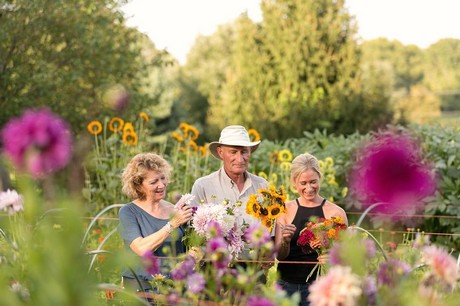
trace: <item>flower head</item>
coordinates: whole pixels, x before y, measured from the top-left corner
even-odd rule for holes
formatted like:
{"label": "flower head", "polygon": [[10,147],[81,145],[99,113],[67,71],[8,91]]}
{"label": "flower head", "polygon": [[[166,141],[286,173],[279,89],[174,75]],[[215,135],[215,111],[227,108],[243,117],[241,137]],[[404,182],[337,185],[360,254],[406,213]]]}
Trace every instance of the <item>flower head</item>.
{"label": "flower head", "polygon": [[377,283],[380,285],[385,285],[390,287],[394,287],[398,282],[400,280],[410,272],[410,268],[409,264],[400,261],[395,259],[389,259],[389,260],[381,264],[378,270],[377,275]]}
{"label": "flower head", "polygon": [[196,294],[200,293],[204,289],[205,285],[205,279],[203,275],[199,273],[195,273],[191,275],[187,278],[187,280],[188,290],[193,293]]}
{"label": "flower head", "polygon": [[67,123],[47,109],[43,109],[34,111],[29,110],[25,112],[23,116],[10,120],[1,132],[5,152],[19,169],[24,169],[30,173],[35,177],[39,177],[46,173],[52,172],[63,168],[68,162],[71,156],[71,136]]}
{"label": "flower head", "polygon": [[359,298],[362,292],[361,285],[361,281],[358,276],[351,272],[351,267],[333,266],[325,276],[318,279],[309,287],[310,294],[309,294],[308,299],[311,303],[312,306],[318,305],[341,306],[347,306],[356,305]]}
{"label": "flower head", "polygon": [[147,251],[142,257],[144,265],[145,271],[152,275],[158,274],[160,271],[160,265],[159,260],[151,251]]}
{"label": "flower head", "polygon": [[0,192],[0,210],[4,210],[4,211],[8,210],[10,214],[14,214],[16,212],[23,210],[23,197],[20,195],[14,190],[9,189],[3,192]]}
{"label": "flower head", "polygon": [[428,246],[423,249],[423,258],[426,264],[428,264],[431,268],[433,273],[437,279],[442,281],[450,285],[450,286],[454,286],[457,281],[460,277],[459,272],[455,258],[449,255],[446,250],[436,246],[432,245],[433,246]]}
{"label": "flower head", "polygon": [[262,297],[253,295],[248,298],[246,306],[275,306],[275,304],[270,300],[264,297]]}
{"label": "flower head", "polygon": [[425,161],[419,143],[407,135],[399,134],[390,131],[376,134],[374,138],[357,152],[357,159],[350,176],[350,191],[365,207],[380,202],[388,203],[375,208],[381,212],[391,212],[395,214],[409,213],[419,206],[422,199],[433,194],[436,189],[436,182],[432,167]]}

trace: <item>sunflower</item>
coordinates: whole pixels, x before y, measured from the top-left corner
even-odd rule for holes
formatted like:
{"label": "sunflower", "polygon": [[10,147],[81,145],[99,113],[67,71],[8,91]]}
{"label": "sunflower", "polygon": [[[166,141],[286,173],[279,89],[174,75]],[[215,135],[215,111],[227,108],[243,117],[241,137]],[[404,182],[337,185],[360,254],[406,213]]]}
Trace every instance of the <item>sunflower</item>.
{"label": "sunflower", "polygon": [[270,156],[269,158],[270,164],[277,165],[280,163],[278,151],[273,151]]}
{"label": "sunflower", "polygon": [[171,136],[177,141],[179,142],[183,142],[184,140],[182,136],[175,132],[172,132]]}
{"label": "sunflower", "polygon": [[188,126],[188,131],[186,135],[186,136],[192,140],[196,140],[198,138],[199,134],[198,129],[191,125]]}
{"label": "sunflower", "polygon": [[140,112],[139,115],[139,117],[143,118],[146,122],[149,122],[149,118],[147,114],[144,112]]}
{"label": "sunflower", "polygon": [[280,168],[282,171],[289,172],[291,168],[291,163],[289,162],[282,162],[280,166]]}
{"label": "sunflower", "polygon": [[268,175],[264,172],[262,171],[258,173],[258,177],[259,176],[267,180],[268,180]]}
{"label": "sunflower", "polygon": [[87,126],[88,132],[94,135],[100,134],[102,131],[102,124],[98,121],[91,121]]}
{"label": "sunflower", "polygon": [[247,131],[249,136],[250,136],[251,141],[255,142],[260,140],[260,134],[254,129],[250,129]]}
{"label": "sunflower", "polygon": [[271,218],[277,218],[281,213],[285,212],[285,207],[286,206],[275,203],[276,204],[272,204],[268,209],[270,219]]}
{"label": "sunflower", "polygon": [[262,219],[262,224],[267,228],[270,233],[272,229],[274,224],[274,220],[272,218],[266,217]]}
{"label": "sunflower", "polygon": [[126,122],[123,127],[123,133],[126,134],[131,134],[131,133],[135,134],[134,128],[131,122]]}
{"label": "sunflower", "polygon": [[197,152],[198,150],[198,146],[192,139],[187,145],[187,147],[189,147],[190,152]]}
{"label": "sunflower", "polygon": [[190,125],[184,122],[181,122],[179,125],[179,129],[181,129],[184,136],[187,137],[189,129],[190,129]]}
{"label": "sunflower", "polygon": [[246,205],[246,213],[257,218],[259,217],[260,209],[261,208],[260,205],[257,200],[257,195],[253,194],[254,195],[251,195]]}
{"label": "sunflower", "polygon": [[207,149],[208,145],[204,145],[206,146],[199,146],[199,152],[201,153],[200,156],[202,157],[206,157],[208,153]]}
{"label": "sunflower", "polygon": [[124,120],[118,117],[114,117],[110,120],[109,125],[109,129],[113,132],[115,133],[122,130],[124,125]]}
{"label": "sunflower", "polygon": [[292,157],[292,153],[288,150],[286,149],[279,151],[279,157],[280,161],[284,161],[287,162],[291,161],[293,156]]}
{"label": "sunflower", "polygon": [[138,141],[138,138],[136,133],[123,133],[123,134],[122,138],[124,143],[128,145],[136,145]]}

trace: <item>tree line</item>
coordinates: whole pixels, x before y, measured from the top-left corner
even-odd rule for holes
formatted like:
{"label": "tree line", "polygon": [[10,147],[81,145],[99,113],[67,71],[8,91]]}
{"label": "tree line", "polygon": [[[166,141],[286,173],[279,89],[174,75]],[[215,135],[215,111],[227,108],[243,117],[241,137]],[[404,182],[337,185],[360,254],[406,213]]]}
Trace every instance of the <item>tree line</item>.
{"label": "tree line", "polygon": [[[120,10],[125,0],[78,0],[70,4],[64,0],[10,1],[0,0],[0,117],[1,127],[11,117],[20,114],[25,108],[47,106],[66,119],[77,133],[83,130],[89,121],[106,116],[120,115],[130,121],[142,110],[149,115],[158,135],[173,130],[181,122],[193,124],[201,130],[201,143],[216,138],[223,125],[236,123],[257,129],[265,139],[279,140],[302,136],[303,132],[318,129],[338,134],[365,133],[390,123],[429,122],[437,118],[443,110],[460,110],[460,72],[457,68],[460,57],[460,39],[443,39],[425,49],[384,39],[361,41],[357,34],[359,25],[346,9],[343,0],[265,0],[261,2],[263,20],[256,23],[244,14],[234,21],[221,26],[212,35],[198,37],[187,58],[186,64],[182,66],[164,50],[159,50],[144,34],[126,26],[126,18]],[[122,88],[122,98],[107,99],[107,93]],[[127,107],[118,100],[128,99]]]}

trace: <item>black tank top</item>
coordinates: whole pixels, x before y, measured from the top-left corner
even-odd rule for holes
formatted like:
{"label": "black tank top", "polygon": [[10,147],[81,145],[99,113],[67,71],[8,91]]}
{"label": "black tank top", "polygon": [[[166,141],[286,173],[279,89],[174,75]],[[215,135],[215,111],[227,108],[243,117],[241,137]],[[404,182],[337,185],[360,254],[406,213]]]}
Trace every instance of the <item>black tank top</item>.
{"label": "black tank top", "polygon": [[[296,230],[290,242],[290,254],[282,261],[301,261],[312,262],[317,261],[318,256],[316,252],[309,254],[302,253],[301,247],[297,245],[299,234],[311,217],[325,218],[323,209],[326,199],[324,199],[319,206],[313,207],[305,207],[300,205],[298,199],[296,199],[297,207],[297,211],[292,224],[296,225]],[[277,268],[280,274],[280,279],[281,279],[287,282],[299,284],[305,284],[307,277],[315,265],[313,264],[287,264],[279,263]],[[314,275],[309,279],[309,283],[313,282],[317,276],[315,272]]]}

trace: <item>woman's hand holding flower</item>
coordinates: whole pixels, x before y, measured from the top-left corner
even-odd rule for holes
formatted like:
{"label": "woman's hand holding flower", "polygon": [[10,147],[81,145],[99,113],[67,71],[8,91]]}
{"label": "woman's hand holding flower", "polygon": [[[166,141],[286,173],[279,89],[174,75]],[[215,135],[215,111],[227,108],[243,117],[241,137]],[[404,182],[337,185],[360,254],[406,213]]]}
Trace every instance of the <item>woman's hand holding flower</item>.
{"label": "woman's hand holding flower", "polygon": [[183,205],[183,206],[177,209],[177,211],[170,222],[175,228],[179,227],[181,225],[186,223],[192,218],[193,210],[189,205]]}

